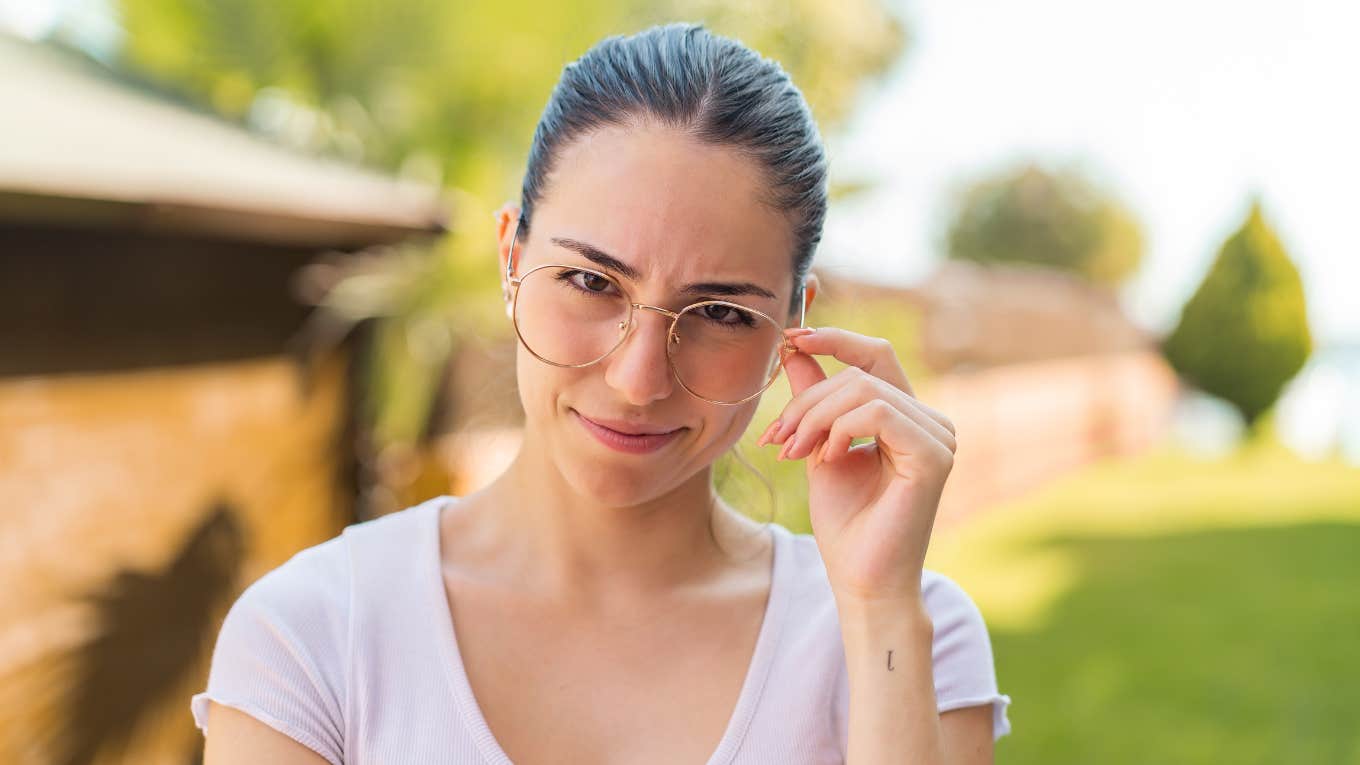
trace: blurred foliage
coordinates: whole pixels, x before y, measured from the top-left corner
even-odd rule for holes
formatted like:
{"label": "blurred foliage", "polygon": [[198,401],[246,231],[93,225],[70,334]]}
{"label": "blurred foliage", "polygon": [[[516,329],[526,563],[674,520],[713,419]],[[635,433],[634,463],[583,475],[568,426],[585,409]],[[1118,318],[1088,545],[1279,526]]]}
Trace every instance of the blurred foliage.
{"label": "blurred foliage", "polygon": [[956,195],[954,218],[948,227],[946,247],[949,258],[986,263],[1029,263],[1077,273],[1097,285],[1115,286],[1137,271],[1143,255],[1143,238],[1140,225],[1130,210],[1110,192],[1101,188],[1075,165],[1051,171],[1035,163],[1025,163],[976,182]]}
{"label": "blurred foliage", "polygon": [[448,362],[462,336],[497,336],[507,321],[495,285],[478,290],[467,287],[485,280],[477,262],[448,255],[447,241],[433,254],[418,243],[376,248],[355,255],[327,256],[306,267],[298,278],[301,296],[316,306],[298,340],[323,347],[335,343],[360,322],[371,321],[373,331],[363,366],[369,375],[361,413],[377,449],[412,443],[424,436],[430,412],[443,384]]}
{"label": "blurred foliage", "polygon": [[1223,398],[1239,411],[1254,436],[1261,416],[1277,401],[1286,383],[1298,373],[1312,353],[1313,343],[1307,316],[1305,296],[1299,272],[1263,214],[1259,198],[1253,198],[1245,223],[1225,241],[1200,286],[1183,307],[1179,323],[1163,342],[1163,354],[1182,377],[1205,392]]}
{"label": "blurred foliage", "polygon": [[[407,0],[119,0],[126,66],[286,144],[355,161],[448,188],[454,203],[453,230],[424,261],[419,256],[357,262],[336,284],[354,278],[329,315],[344,325],[371,318],[380,321],[370,383],[376,437],[383,442],[414,441],[425,427],[443,360],[423,352],[432,348],[450,350],[463,332],[509,334],[509,324],[494,319],[500,310],[492,213],[505,199],[515,199],[534,125],[562,68],[605,35],[631,33],[653,23],[678,20],[702,21],[715,32],[732,36],[780,62],[804,92],[823,130],[835,130],[849,115],[864,82],[885,72],[907,45],[906,29],[881,0],[759,0],[738,4],[701,0],[535,2]],[[353,294],[370,286],[375,292],[366,298]]]}
{"label": "blurred foliage", "polygon": [[866,79],[882,74],[901,56],[908,42],[906,27],[877,0],[747,0],[736,4],[726,0],[666,0],[645,16],[647,24],[660,20],[701,20],[713,31],[740,39],[750,47],[777,61],[791,76],[808,101],[823,131],[836,129],[848,119]]}

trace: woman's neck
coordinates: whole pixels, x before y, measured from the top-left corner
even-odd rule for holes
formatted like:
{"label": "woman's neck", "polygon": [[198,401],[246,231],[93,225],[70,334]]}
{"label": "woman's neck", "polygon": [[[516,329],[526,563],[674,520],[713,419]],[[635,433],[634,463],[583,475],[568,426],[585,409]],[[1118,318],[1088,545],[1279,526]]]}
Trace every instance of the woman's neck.
{"label": "woman's neck", "polygon": [[475,495],[481,507],[495,509],[477,522],[496,540],[494,546],[521,585],[563,598],[607,603],[633,601],[680,588],[703,585],[731,563],[723,541],[715,540],[713,523],[730,530],[734,512],[720,501],[712,487],[710,466],[657,495],[643,488],[629,496],[626,485],[601,498],[569,480],[544,450],[534,448],[528,440],[511,465],[498,479]]}

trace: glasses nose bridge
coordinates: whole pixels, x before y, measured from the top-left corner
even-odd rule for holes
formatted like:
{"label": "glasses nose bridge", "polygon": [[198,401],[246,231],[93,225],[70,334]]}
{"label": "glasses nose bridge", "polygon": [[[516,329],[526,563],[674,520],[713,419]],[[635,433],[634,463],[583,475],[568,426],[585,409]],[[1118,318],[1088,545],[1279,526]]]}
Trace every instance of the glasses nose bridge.
{"label": "glasses nose bridge", "polygon": [[[628,320],[628,325],[625,329],[625,341],[632,336],[637,326],[636,316],[637,310],[650,310],[660,314],[669,320],[667,326],[668,344],[676,339],[669,333],[675,319],[681,314],[669,310],[663,307],[630,301],[630,305],[633,310]],[[622,341],[614,350],[622,346]]]}
{"label": "glasses nose bridge", "polygon": [[662,307],[641,303],[634,302],[630,304],[634,310],[644,309],[653,311],[661,314],[672,320],[679,316],[679,313],[671,311]]}
{"label": "glasses nose bridge", "polygon": [[[631,309],[628,318],[619,325],[623,330],[623,335],[615,346],[607,352],[604,356],[617,358],[621,354],[617,353],[634,338],[639,323],[636,319],[638,311],[644,309],[657,312],[667,319],[665,332],[666,336],[664,343],[667,349],[664,354],[668,371],[666,376],[678,378],[678,372],[670,355],[671,344],[678,341],[671,330],[679,314],[664,308],[643,303],[627,301]],[[603,360],[602,356],[597,362]]]}

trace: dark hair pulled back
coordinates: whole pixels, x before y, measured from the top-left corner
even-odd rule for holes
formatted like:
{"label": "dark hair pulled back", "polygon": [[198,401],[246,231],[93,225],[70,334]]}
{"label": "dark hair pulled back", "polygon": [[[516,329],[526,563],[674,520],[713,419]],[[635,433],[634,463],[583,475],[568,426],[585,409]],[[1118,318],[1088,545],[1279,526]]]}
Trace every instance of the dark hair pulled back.
{"label": "dark hair pulled back", "polygon": [[632,35],[606,37],[564,68],[535,129],[521,192],[520,228],[527,237],[534,207],[545,193],[556,157],[563,146],[597,128],[631,124],[646,118],[687,132],[705,143],[732,147],[755,160],[764,173],[768,193],[763,201],[784,214],[791,224],[795,246],[791,254],[794,292],[789,308],[792,313],[801,301],[800,287],[820,241],[827,207],[827,162],[822,140],[804,97],[781,66],[735,40],[712,33],[700,24],[674,23],[651,27]]}

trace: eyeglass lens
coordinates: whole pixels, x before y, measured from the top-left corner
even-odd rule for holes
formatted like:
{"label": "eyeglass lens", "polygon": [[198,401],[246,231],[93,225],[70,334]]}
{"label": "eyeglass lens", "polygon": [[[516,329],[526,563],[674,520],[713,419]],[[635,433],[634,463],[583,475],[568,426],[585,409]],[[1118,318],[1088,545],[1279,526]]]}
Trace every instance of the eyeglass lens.
{"label": "eyeglass lens", "polygon": [[[542,266],[525,273],[518,288],[514,314],[515,328],[527,348],[541,359],[564,366],[581,366],[596,362],[618,347],[626,337],[631,316],[629,298],[615,280],[597,273],[563,266]],[[737,403],[762,391],[777,376],[783,328],[763,315],[722,303],[702,303],[682,311],[666,347],[673,369],[684,387],[701,398],[724,403]]]}

